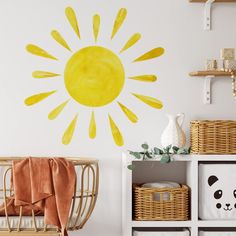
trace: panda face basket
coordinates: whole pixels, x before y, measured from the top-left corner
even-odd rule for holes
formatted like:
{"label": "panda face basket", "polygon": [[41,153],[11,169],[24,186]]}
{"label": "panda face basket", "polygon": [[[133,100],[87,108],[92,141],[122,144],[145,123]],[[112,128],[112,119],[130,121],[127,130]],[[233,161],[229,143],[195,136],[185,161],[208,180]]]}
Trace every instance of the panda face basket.
{"label": "panda face basket", "polygon": [[133,187],[133,216],[134,220],[142,221],[149,220],[164,221],[171,220],[189,220],[189,189],[185,184],[180,187],[176,188],[150,188],[142,187],[142,185],[138,185],[134,184]]}

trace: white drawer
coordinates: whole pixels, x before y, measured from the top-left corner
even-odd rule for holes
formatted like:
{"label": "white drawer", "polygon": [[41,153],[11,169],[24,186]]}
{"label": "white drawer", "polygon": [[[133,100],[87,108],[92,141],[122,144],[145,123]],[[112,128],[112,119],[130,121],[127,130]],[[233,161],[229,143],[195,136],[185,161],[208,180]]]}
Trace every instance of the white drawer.
{"label": "white drawer", "polygon": [[236,231],[234,232],[228,232],[224,231],[226,232],[220,231],[222,232],[214,231],[208,232],[200,231],[199,236],[236,236]]}
{"label": "white drawer", "polygon": [[[151,231],[146,232],[144,231],[134,231],[133,236],[188,236],[190,235],[188,230],[184,230],[182,231],[155,231],[157,232]],[[236,235],[232,235],[232,236],[236,236]]]}

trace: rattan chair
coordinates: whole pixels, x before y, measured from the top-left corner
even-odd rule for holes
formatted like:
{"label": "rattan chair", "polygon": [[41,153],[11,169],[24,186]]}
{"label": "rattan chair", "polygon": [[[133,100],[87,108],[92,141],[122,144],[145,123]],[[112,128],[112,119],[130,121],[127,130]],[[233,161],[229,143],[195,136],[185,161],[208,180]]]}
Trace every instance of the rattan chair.
{"label": "rattan chair", "polygon": [[[68,160],[72,161],[75,167],[77,175],[77,179],[75,189],[74,196],[72,200],[71,208],[68,220],[67,226],[67,230],[70,231],[80,230],[86,223],[90,217],[92,213],[96,203],[98,193],[99,181],[99,170],[98,161],[94,159],[76,158],[65,158]],[[9,216],[5,206],[5,216],[0,217],[0,235],[23,236],[35,235],[36,236],[61,236],[61,232],[57,227],[44,224],[44,220],[43,216],[35,216],[32,210],[32,216],[22,216],[22,207],[20,210],[19,216]],[[13,160],[25,159],[21,158],[3,157],[0,160],[0,177],[3,180],[0,187],[0,199],[2,203],[6,204],[7,197],[14,195],[14,191],[11,187],[10,184],[12,165]]]}

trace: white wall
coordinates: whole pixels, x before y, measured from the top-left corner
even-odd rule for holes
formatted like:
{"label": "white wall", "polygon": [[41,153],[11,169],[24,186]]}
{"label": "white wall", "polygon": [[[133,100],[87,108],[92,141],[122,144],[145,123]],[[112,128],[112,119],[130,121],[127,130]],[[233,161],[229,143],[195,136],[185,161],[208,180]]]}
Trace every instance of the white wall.
{"label": "white wall", "polygon": [[[205,59],[210,58],[218,58],[220,49],[226,47],[236,47],[236,4],[215,4],[213,11],[213,32],[203,32],[203,4],[189,4],[187,0],[121,0],[117,1],[101,0],[0,0],[0,106],[1,110],[0,123],[0,156],[29,155],[40,156],[47,155],[70,156],[84,156],[95,157],[100,160],[101,174],[101,184],[98,202],[92,218],[80,234],[76,233],[73,235],[121,236],[121,152],[128,149],[134,150],[139,148],[139,144],[146,141],[153,145],[159,145],[160,134],[167,122],[165,113],[176,113],[182,111],[188,116],[184,126],[188,129],[190,120],[203,118],[224,119],[235,119],[236,113],[236,99],[232,98],[231,83],[229,79],[215,79],[213,85],[213,104],[207,106],[202,104],[202,96],[203,80],[199,78],[189,78],[188,74],[190,71],[203,68]],[[75,103],[67,107],[63,114],[55,121],[48,121],[47,116],[48,112],[67,97],[63,84],[63,78],[48,80],[35,80],[31,78],[31,71],[38,69],[43,69],[63,72],[64,65],[70,54],[54,42],[50,37],[50,31],[55,28],[61,32],[73,49],[77,50],[81,47],[93,43],[91,23],[91,19],[94,13],[100,13],[102,20],[102,25],[99,43],[106,45],[117,52],[129,37],[135,32],[140,32],[143,36],[141,41],[134,47],[121,56],[128,76],[140,73],[156,73],[160,79],[154,84],[145,84],[133,81],[127,81],[124,91],[119,99],[135,111],[139,117],[139,123],[135,125],[129,123],[115,103],[96,110],[98,133],[95,141],[89,140],[87,133],[90,110]],[[74,6],[79,16],[82,38],[81,42],[76,38],[64,16],[64,8],[68,5]],[[37,43],[61,59],[56,63],[29,55],[25,50],[26,43]],[[166,54],[158,59],[137,64],[131,64],[130,60],[156,46],[162,46],[166,48]],[[113,115],[125,138],[125,144],[121,149],[114,145],[108,125],[107,112]],[[26,107],[23,102],[26,97],[34,93],[50,90],[55,88],[59,90],[58,94],[33,107]],[[126,22],[112,43],[109,39],[114,17],[120,7],[127,7],[128,15]],[[146,106],[131,96],[129,92],[135,92],[157,97],[163,101],[165,105],[162,111],[155,110]],[[62,134],[69,122],[78,110],[79,115],[78,126],[72,143],[68,146],[63,146],[60,140]]]}

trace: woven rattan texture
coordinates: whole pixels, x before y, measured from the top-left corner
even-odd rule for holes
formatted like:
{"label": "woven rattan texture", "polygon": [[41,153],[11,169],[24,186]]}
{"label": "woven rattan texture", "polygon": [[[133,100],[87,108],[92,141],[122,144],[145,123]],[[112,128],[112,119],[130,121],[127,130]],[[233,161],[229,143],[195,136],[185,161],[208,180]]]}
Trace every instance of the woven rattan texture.
{"label": "woven rattan texture", "polygon": [[236,121],[228,120],[197,120],[191,122],[190,140],[191,142],[191,153],[196,154],[236,154]]}
{"label": "woven rattan texture", "polygon": [[161,220],[165,221],[174,220],[189,220],[189,188],[185,185],[183,185],[179,188],[144,188],[139,185],[133,185],[133,203],[134,201],[133,210],[134,208],[133,216],[134,220],[143,220],[141,221],[150,220]]}

